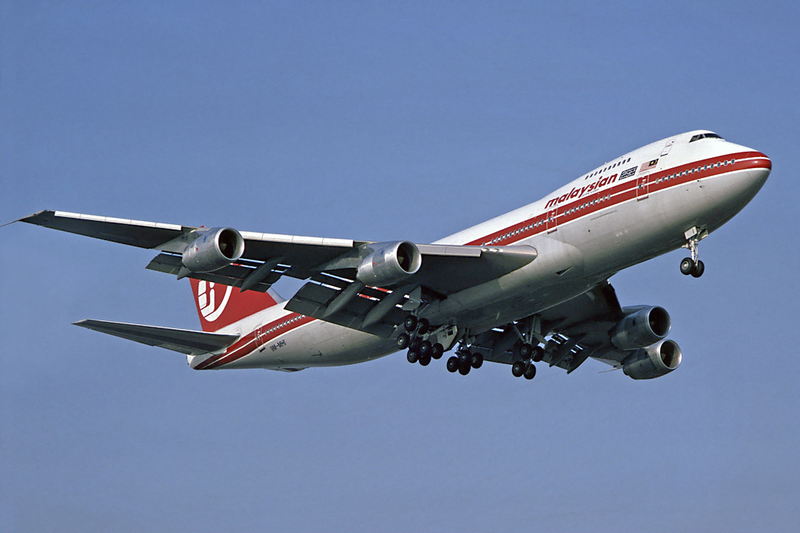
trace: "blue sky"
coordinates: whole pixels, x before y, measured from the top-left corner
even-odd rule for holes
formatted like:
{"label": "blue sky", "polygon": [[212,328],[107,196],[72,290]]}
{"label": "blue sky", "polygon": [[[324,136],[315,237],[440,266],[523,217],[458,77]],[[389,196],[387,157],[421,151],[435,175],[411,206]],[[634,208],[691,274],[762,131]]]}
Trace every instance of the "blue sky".
{"label": "blue sky", "polygon": [[20,224],[0,228],[2,370],[0,374],[0,528],[4,531],[523,531],[794,531],[800,515],[800,423],[795,331],[798,312],[798,189],[793,170],[799,138],[800,8],[785,2],[559,3],[555,6],[517,3],[0,2],[0,223],[46,208],[191,225],[230,226],[242,230],[379,240],[402,239],[429,242],[542,197],[566,182],[630,149],[681,132],[704,127],[771,156],[774,170],[765,187],[743,212],[700,245],[707,272],[700,281],[679,275],[677,251],[612,277],[623,305],[655,304],[668,308],[685,359],[679,371],[660,379],[638,383],[591,360],[573,374],[542,367],[533,383],[515,379],[505,365],[488,365],[464,378],[447,373],[442,362],[423,368],[397,354],[363,365],[287,374],[263,371],[191,371],[182,356],[75,328],[70,322],[91,317],[198,329],[188,283],[144,269],[152,253]]}

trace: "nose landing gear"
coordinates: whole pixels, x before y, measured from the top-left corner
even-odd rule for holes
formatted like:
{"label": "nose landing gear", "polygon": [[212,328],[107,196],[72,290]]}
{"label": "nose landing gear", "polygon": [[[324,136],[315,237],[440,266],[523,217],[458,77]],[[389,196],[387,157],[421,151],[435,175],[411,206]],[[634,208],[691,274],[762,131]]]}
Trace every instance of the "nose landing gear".
{"label": "nose landing gear", "polygon": [[691,257],[684,258],[680,264],[680,270],[682,274],[698,278],[702,276],[705,270],[704,263],[699,259],[698,242],[708,235],[707,230],[694,227],[684,233],[688,242],[683,246],[691,251]]}

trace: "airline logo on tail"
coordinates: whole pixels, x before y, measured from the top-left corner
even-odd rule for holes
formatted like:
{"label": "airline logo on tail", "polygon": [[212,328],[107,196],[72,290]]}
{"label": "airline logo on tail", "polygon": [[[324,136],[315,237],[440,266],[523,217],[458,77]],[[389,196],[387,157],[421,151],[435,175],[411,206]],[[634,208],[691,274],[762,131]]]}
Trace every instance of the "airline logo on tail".
{"label": "airline logo on tail", "polygon": [[217,294],[222,290],[216,290],[215,283],[202,280],[198,282],[197,297],[197,303],[199,312],[206,321],[210,322],[214,322],[220,317],[228,303],[233,287],[229,286],[225,286],[225,292],[221,302],[217,306]]}
{"label": "airline logo on tail", "polygon": [[203,331],[214,332],[265,309],[278,304],[277,296],[270,292],[261,292],[254,290],[243,292],[236,288],[225,284],[190,278],[191,284],[198,313]]}

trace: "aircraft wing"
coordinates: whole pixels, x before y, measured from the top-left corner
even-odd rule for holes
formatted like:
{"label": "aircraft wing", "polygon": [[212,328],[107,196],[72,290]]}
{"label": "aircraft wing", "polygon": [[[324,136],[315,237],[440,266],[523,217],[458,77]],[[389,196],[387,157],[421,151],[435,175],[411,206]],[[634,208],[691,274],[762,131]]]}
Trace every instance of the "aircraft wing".
{"label": "aircraft wing", "polygon": [[[609,333],[625,315],[625,311],[620,305],[613,287],[607,282],[603,282],[585,293],[546,310],[539,314],[541,337],[537,340],[545,343],[544,362],[564,369],[569,373],[575,370],[591,356],[617,368],[621,367],[622,361],[631,354],[616,348],[611,344]],[[520,339],[520,332],[525,330],[528,324],[514,323],[501,328],[488,331],[479,336],[474,346],[482,350],[485,360],[501,363],[512,364],[516,357],[512,349]]]}
{"label": "aircraft wing", "polygon": [[357,281],[357,269],[381,243],[363,241],[248,232],[238,233],[243,240],[243,253],[235,260],[211,271],[188,271],[183,256],[209,229],[200,227],[158,223],[55,211],[42,211],[19,220],[27,223],[114,242],[161,251],[146,267],[153,270],[238,287],[243,290],[265,291],[283,275],[310,281],[286,304],[289,310],[381,336],[389,336],[402,319],[401,307],[417,305],[419,301],[439,298],[500,277],[535,260],[538,252],[530,246],[487,247],[427,244],[414,245],[421,255],[421,266],[417,272],[395,283],[382,284],[379,289]]}
{"label": "aircraft wing", "polygon": [[156,346],[189,355],[200,355],[222,351],[238,340],[239,336],[153,326],[87,319],[76,322],[75,325],[151,346]]}
{"label": "aircraft wing", "polygon": [[[148,268],[177,274],[181,264],[181,255],[191,243],[205,228],[196,227],[46,210],[24,217],[20,221],[81,235],[143,248],[160,250],[164,253],[153,260]],[[330,261],[362,243],[357,241],[259,233],[241,232],[245,242],[244,254],[237,263],[204,276],[192,274],[188,276],[240,287],[242,279],[266,262],[279,258],[288,262],[279,264],[291,267],[296,277],[317,265]],[[262,283],[252,289],[265,292],[271,284]],[[284,272],[276,262],[271,270]]]}

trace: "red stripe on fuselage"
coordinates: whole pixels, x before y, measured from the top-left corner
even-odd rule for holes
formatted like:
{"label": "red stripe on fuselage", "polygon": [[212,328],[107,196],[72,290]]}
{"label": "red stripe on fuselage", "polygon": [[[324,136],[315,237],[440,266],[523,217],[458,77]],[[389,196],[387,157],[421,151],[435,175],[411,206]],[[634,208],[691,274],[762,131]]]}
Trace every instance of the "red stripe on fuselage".
{"label": "red stripe on fuselage", "polygon": [[[538,215],[466,243],[466,245],[487,246],[505,246],[544,232],[548,230],[547,218],[555,211],[555,220],[548,227],[553,228],[630,200],[636,199],[639,181],[644,175],[636,175],[621,181],[617,178],[613,185],[579,198],[572,202],[560,204]],[[764,168],[771,169],[771,162],[765,154],[753,151],[733,154],[701,160],[660,171],[647,174],[647,195],[687,183],[722,174],[754,168]]]}
{"label": "red stripe on fuselage", "polygon": [[292,313],[288,313],[280,318],[262,326],[244,336],[231,346],[223,353],[210,357],[193,368],[198,370],[207,369],[215,369],[238,360],[260,348],[265,347],[267,343],[300,327],[316,320],[312,317]]}

